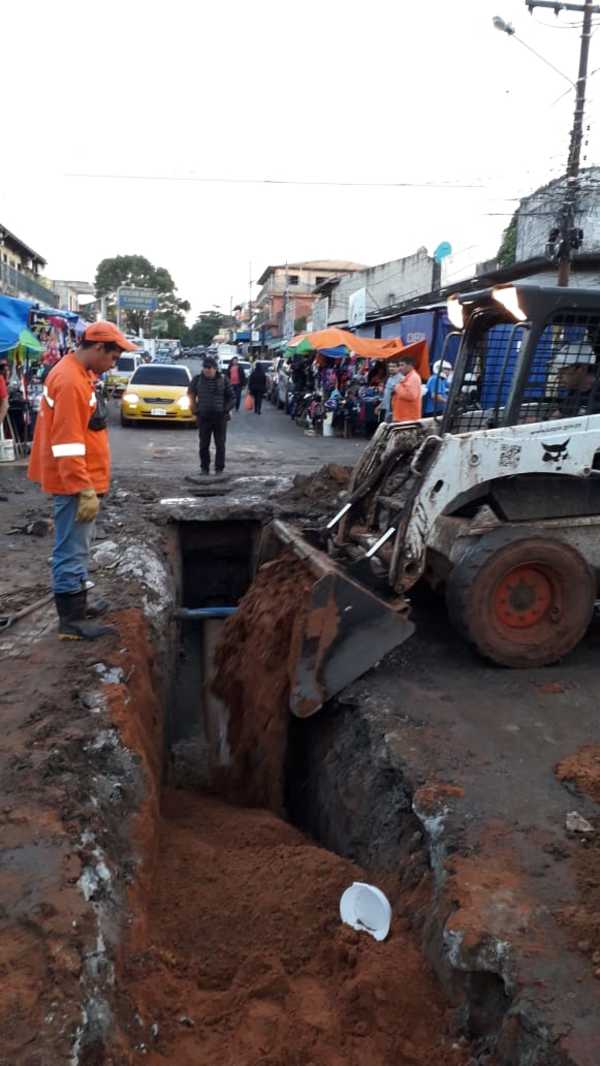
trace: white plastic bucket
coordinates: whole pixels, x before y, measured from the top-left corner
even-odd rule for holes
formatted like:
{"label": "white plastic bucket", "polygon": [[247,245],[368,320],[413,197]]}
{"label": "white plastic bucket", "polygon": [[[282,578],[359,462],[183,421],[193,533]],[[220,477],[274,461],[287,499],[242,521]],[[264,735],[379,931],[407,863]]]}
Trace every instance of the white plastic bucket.
{"label": "white plastic bucket", "polygon": [[11,439],[0,439],[0,462],[11,462],[15,460],[15,454],[14,441]]}
{"label": "white plastic bucket", "polygon": [[340,901],[340,916],[342,921],[356,930],[367,932],[378,941],[385,940],[390,930],[392,913],[389,902],[383,892],[375,886],[366,883],[354,882],[343,894]]}

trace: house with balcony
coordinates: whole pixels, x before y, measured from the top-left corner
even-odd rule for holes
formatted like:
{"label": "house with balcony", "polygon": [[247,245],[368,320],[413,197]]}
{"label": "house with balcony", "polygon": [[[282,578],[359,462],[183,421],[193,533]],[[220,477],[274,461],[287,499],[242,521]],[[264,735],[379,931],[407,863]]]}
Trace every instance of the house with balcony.
{"label": "house with balcony", "polygon": [[59,298],[51,287],[51,283],[46,281],[40,274],[46,266],[46,260],[0,223],[0,293],[13,297],[30,300],[51,307],[58,307]]}
{"label": "house with balcony", "polygon": [[344,277],[365,269],[363,265],[343,260],[314,260],[268,266],[257,281],[261,288],[254,302],[256,313],[255,324],[261,331],[264,344],[268,347],[274,347],[297,332],[306,329],[316,297],[314,289],[331,277]]}

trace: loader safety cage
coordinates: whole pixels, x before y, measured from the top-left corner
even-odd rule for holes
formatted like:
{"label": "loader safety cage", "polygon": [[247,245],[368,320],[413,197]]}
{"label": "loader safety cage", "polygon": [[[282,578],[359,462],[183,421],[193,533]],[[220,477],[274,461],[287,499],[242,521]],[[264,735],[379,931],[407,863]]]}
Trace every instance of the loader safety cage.
{"label": "loader safety cage", "polygon": [[[514,304],[520,320],[505,308],[491,292],[472,294],[462,300],[467,317],[447,406],[441,422],[442,432],[459,433],[600,413],[600,293],[593,290],[561,289],[525,285],[513,287],[519,301]],[[469,303],[476,299],[478,304],[469,313]]]}

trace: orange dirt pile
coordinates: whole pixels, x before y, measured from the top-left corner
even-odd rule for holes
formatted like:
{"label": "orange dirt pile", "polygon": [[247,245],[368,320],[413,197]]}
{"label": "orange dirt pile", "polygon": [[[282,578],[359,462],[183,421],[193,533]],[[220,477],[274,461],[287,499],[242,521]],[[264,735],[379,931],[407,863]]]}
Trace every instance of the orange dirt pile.
{"label": "orange dirt pile", "polygon": [[[600,835],[598,831],[579,841],[572,853],[572,861],[575,867],[578,897],[577,903],[563,908],[557,918],[570,929],[574,946],[590,957],[590,964],[600,978]],[[586,745],[560,762],[555,769],[558,780],[574,784],[579,791],[592,799],[595,803],[600,803],[600,745]]]}
{"label": "orange dirt pile", "polygon": [[250,590],[243,599],[237,612],[227,621],[215,657],[215,691],[229,709],[228,740],[233,762],[220,789],[232,800],[251,806],[264,806],[281,813],[283,807],[283,780],[290,684],[288,659],[294,622],[315,580],[294,554],[287,553],[276,560],[261,567]]}
{"label": "orange dirt pile", "polygon": [[572,782],[580,792],[588,796],[596,803],[600,803],[600,745],[588,745],[581,748],[576,752],[562,760],[557,766],[555,771],[558,780]]}
{"label": "orange dirt pile", "polygon": [[161,851],[149,913],[150,940],[145,951],[129,958],[125,975],[131,1015],[138,1017],[130,1033],[139,1052],[143,1045],[148,1066],[169,1062],[189,1066],[351,1066],[466,1066],[467,1048],[452,1043],[441,993],[401,919],[395,918],[388,941],[379,943],[340,924],[339,897],[346,886],[366,876],[356,866],[318,847],[267,811],[233,808],[214,799],[183,792],[168,792],[164,798]]}

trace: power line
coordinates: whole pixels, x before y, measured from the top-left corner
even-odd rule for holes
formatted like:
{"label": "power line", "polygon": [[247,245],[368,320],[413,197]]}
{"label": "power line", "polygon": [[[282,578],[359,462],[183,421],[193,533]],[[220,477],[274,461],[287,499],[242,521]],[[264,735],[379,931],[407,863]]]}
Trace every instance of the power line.
{"label": "power line", "polygon": [[296,179],[246,178],[196,176],[173,175],[66,173],[64,177],[89,180],[150,181],[214,184],[258,185],[307,186],[378,188],[409,188],[463,190],[472,190],[486,187],[478,184],[441,183],[429,182],[372,182],[313,180]]}

